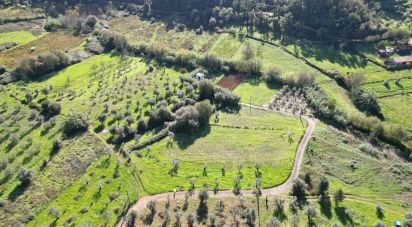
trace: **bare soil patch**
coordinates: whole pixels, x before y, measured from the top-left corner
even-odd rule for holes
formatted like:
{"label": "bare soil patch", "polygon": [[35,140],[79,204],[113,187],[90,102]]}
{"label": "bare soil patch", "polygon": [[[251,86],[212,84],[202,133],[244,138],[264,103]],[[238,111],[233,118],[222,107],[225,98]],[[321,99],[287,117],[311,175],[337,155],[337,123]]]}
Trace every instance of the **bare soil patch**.
{"label": "bare soil patch", "polygon": [[245,78],[245,76],[244,75],[239,73],[240,74],[232,74],[224,76],[217,84],[222,87],[233,91]]}

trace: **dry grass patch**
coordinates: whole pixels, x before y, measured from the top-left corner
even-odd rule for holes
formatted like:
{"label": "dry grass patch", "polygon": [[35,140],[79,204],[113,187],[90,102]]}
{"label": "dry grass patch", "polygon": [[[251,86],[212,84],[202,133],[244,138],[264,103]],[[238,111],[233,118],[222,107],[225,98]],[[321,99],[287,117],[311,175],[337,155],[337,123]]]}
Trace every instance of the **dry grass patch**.
{"label": "dry grass patch", "polygon": [[[31,42],[4,52],[0,53],[0,64],[12,68],[17,64],[19,59],[24,57],[35,56],[38,54],[51,51],[62,50],[79,46],[83,42],[84,37],[80,36],[73,36],[71,33],[57,32],[55,33],[51,33]],[[34,46],[37,50],[31,53],[29,49]]]}

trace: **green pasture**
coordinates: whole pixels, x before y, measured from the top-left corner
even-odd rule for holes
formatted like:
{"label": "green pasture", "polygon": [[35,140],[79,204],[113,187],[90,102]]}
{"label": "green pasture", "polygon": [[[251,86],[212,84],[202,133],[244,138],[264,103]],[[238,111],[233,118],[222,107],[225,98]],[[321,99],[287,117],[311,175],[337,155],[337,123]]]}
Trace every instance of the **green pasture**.
{"label": "green pasture", "polygon": [[[219,189],[233,189],[234,178],[238,173],[238,163],[242,166],[240,172],[242,176],[241,184],[243,188],[254,188],[256,163],[261,162],[262,186],[267,187],[278,185],[287,179],[292,168],[297,145],[304,130],[304,125],[298,118],[278,115],[273,113],[252,110],[252,117],[246,107],[237,115],[220,113],[218,124],[212,122],[211,126],[203,128],[198,132],[190,134],[177,134],[171,146],[169,138],[137,152],[137,156],[133,157],[140,174],[144,189],[150,194],[154,194],[175,189],[185,190],[190,188],[190,180],[193,179],[196,188],[202,187],[206,182],[210,188],[215,187],[215,178]],[[174,160],[179,160],[178,174],[174,175],[168,174]]]}

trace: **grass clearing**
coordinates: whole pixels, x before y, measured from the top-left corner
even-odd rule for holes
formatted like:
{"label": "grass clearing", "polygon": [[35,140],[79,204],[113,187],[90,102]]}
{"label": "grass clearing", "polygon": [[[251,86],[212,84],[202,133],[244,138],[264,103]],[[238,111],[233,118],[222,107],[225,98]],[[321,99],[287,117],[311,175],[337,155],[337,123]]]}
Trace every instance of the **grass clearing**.
{"label": "grass clearing", "polygon": [[19,45],[23,45],[33,41],[37,39],[38,38],[31,33],[32,32],[24,31],[14,31],[16,32],[12,32],[0,33],[0,43],[13,42],[17,43]]}
{"label": "grass clearing", "polygon": [[247,78],[238,86],[236,88],[233,92],[241,97],[241,102],[248,103],[251,101],[253,105],[262,105],[269,102],[272,98],[272,97],[276,96],[281,88],[281,86],[268,86],[266,82],[265,82],[260,78]]}
{"label": "grass clearing", "polygon": [[232,59],[236,54],[239,50],[242,44],[242,42],[236,37],[230,34],[226,33],[223,34],[219,36],[219,37],[214,44],[210,51],[213,54],[221,58],[226,59]]}
{"label": "grass clearing", "polygon": [[[219,181],[219,189],[228,189],[233,187],[234,177],[238,174],[237,165],[242,162],[242,188],[253,188],[255,180],[255,165],[258,160],[262,165],[261,170],[263,174],[263,187],[269,187],[277,185],[287,179],[293,166],[296,149],[304,129],[299,119],[256,110],[252,110],[252,116],[249,116],[249,110],[242,109],[238,115],[220,113],[218,125],[211,125],[194,134],[177,134],[172,147],[168,146],[168,138],[139,152],[141,157],[133,157],[139,170],[145,190],[150,194],[167,191],[171,191],[175,188],[182,190],[188,189],[190,185],[189,180],[193,178],[198,189],[206,182],[212,188],[215,184],[215,177]],[[179,167],[177,176],[171,176],[168,172],[172,167],[172,162],[179,159]],[[287,141],[289,132],[292,138],[291,144]],[[206,174],[204,174],[204,166],[206,166]],[[221,173],[224,166],[224,174]]]}
{"label": "grass clearing", "polygon": [[410,131],[412,131],[412,124],[410,114],[412,111],[412,97],[409,93],[408,95],[399,95],[383,98],[378,99],[379,104],[385,117],[385,120],[391,122],[399,124],[405,127]]}

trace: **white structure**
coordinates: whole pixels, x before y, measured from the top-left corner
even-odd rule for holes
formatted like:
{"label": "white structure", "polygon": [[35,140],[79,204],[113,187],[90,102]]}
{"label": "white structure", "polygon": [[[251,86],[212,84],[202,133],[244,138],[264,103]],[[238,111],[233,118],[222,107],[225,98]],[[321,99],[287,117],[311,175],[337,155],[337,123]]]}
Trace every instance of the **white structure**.
{"label": "white structure", "polygon": [[204,80],[205,78],[205,74],[203,73],[198,72],[198,74],[197,72],[195,76],[197,80]]}

